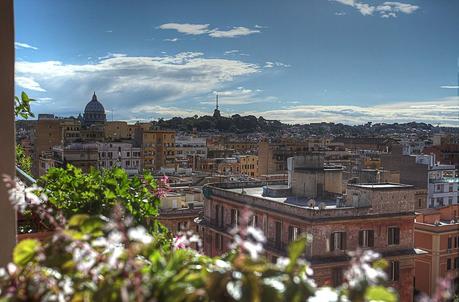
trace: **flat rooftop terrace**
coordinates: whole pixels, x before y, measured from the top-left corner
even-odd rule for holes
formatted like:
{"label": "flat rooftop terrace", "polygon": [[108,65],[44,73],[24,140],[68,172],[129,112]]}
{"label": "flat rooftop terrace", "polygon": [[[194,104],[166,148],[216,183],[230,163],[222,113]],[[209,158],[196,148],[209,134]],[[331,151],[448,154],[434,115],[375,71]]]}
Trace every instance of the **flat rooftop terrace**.
{"label": "flat rooftop terrace", "polygon": [[[322,203],[324,204],[326,209],[332,209],[337,208],[336,203],[336,199],[314,199],[315,203],[315,206],[310,206],[310,202],[311,198],[299,196],[273,197],[267,196],[263,196],[263,186],[252,187],[244,188],[241,187],[237,188],[225,189],[223,190],[247,196],[250,196],[285,204],[293,205],[309,209],[319,209],[319,205]],[[281,187],[278,185],[273,185],[272,187]]]}

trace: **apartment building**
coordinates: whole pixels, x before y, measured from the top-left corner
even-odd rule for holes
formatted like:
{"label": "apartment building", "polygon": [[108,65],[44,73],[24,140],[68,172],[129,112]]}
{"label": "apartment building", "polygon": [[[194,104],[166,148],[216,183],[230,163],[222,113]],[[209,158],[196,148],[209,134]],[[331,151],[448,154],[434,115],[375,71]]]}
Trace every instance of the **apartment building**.
{"label": "apartment building", "polygon": [[99,167],[99,160],[98,145],[95,143],[73,143],[66,146],[59,145],[52,148],[52,158],[54,162],[54,167],[65,167],[68,163],[80,169],[84,172],[88,172],[91,168],[98,169]]}
{"label": "apartment building", "polygon": [[427,253],[416,258],[415,263],[415,286],[416,290],[430,295],[434,295],[437,285],[438,278],[445,278],[448,274],[453,278],[456,290],[459,290],[459,205],[451,205],[445,207],[433,209],[424,209],[417,212],[414,227],[414,238],[416,247],[427,251]]}
{"label": "apartment building", "polygon": [[287,158],[295,156],[299,156],[308,154],[311,150],[307,141],[288,140],[285,139],[277,142],[271,142],[267,140],[264,140],[259,143],[258,153],[259,163],[259,175],[273,174],[286,173],[287,169]]}
{"label": "apartment building", "polygon": [[240,170],[241,174],[251,177],[258,177],[259,175],[258,155],[238,155],[237,158],[240,166]]}
{"label": "apartment building", "polygon": [[201,189],[190,187],[173,187],[165,195],[160,198],[160,210],[158,219],[173,235],[180,231],[186,231],[190,230],[197,233],[197,226],[195,219],[201,215],[203,208]]}
{"label": "apartment building", "polygon": [[266,182],[246,182],[244,183],[223,183],[207,185],[203,187],[204,203],[204,213],[200,223],[202,228],[204,243],[204,251],[207,255],[216,256],[227,251],[232,238],[231,229],[239,223],[244,212],[251,211],[249,223],[261,229],[267,235],[266,256],[274,261],[281,256],[285,256],[288,243],[303,233],[309,234],[313,237],[304,257],[311,262],[316,281],[320,285],[328,284],[337,285],[342,282],[343,272],[348,265],[349,257],[347,252],[360,248],[376,250],[389,262],[388,273],[390,285],[399,291],[401,301],[412,301],[413,290],[414,262],[416,251],[414,247],[414,219],[415,187],[408,185],[383,183],[377,184],[348,184],[346,196],[338,195],[332,199],[330,194],[323,194],[324,197],[298,196],[292,194],[289,187],[283,182],[272,182],[266,186]]}
{"label": "apartment building", "polygon": [[206,138],[197,137],[191,136],[176,136],[175,141],[175,148],[176,160],[180,167],[187,168],[197,169],[198,159],[202,158],[203,159],[207,158],[207,145]]}
{"label": "apartment building", "polygon": [[104,128],[104,135],[106,141],[129,140],[134,138],[135,133],[135,129],[142,126],[139,124],[129,124],[123,121],[106,121]]}
{"label": "apartment building", "polygon": [[98,142],[97,146],[99,154],[99,167],[102,168],[109,169],[115,167],[121,167],[126,171],[128,175],[135,175],[139,174],[140,170],[141,156],[141,148],[133,146],[133,144],[129,143],[112,142],[108,143],[104,143]]}
{"label": "apartment building", "polygon": [[175,131],[163,130],[147,130],[142,127],[138,127],[135,131],[135,138],[136,144],[142,149],[141,160],[141,166],[142,170],[151,171],[159,170],[162,168],[175,168],[176,164],[176,157],[175,138],[176,134]]}
{"label": "apartment building", "polygon": [[63,142],[63,133],[61,129],[61,121],[53,115],[47,114],[39,114],[36,126],[36,135],[34,143],[34,149],[33,153],[34,155],[32,168],[32,172],[34,176],[41,176],[39,173],[39,168],[40,156],[42,156],[42,152],[51,151],[54,146],[61,145]]}
{"label": "apartment building", "polygon": [[381,155],[382,166],[390,170],[396,170],[400,171],[400,182],[410,184],[427,190],[428,194],[428,207],[441,207],[446,205],[459,204],[458,194],[459,179],[456,175],[457,171],[454,165],[446,165],[437,163],[434,154],[426,155],[427,154],[417,155],[402,155],[399,149],[391,154]]}

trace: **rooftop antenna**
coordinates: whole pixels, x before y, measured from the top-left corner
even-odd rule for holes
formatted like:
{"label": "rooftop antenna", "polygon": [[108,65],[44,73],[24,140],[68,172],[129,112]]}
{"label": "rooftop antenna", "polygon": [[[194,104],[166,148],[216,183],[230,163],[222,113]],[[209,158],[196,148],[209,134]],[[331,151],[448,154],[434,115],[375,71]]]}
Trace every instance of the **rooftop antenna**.
{"label": "rooftop antenna", "polygon": [[[216,107],[217,111],[219,106],[218,105],[218,92],[216,95]],[[458,73],[458,75],[459,75],[459,74]]]}

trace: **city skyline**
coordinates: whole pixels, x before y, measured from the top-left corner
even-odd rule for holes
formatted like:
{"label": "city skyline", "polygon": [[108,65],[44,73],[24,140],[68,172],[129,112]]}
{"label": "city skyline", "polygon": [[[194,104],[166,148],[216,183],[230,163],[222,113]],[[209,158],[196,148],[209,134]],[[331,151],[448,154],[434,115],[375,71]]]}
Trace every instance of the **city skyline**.
{"label": "city skyline", "polygon": [[[133,121],[178,116],[211,115],[215,104],[215,94],[219,93],[222,115],[249,114],[291,123],[306,123],[324,121],[358,125],[367,122],[425,122],[447,126],[458,126],[459,99],[457,95],[459,42],[454,37],[455,29],[459,28],[459,3],[453,1],[437,4],[427,1],[408,1],[398,2],[338,0],[334,1],[291,1],[288,5],[259,2],[212,3],[208,1],[186,2],[140,2],[128,8],[123,1],[105,2],[16,1],[16,93],[24,90],[38,102],[31,107],[35,113],[54,113],[60,115],[79,115],[95,90],[110,119]],[[33,26],[25,21],[33,18]]]}

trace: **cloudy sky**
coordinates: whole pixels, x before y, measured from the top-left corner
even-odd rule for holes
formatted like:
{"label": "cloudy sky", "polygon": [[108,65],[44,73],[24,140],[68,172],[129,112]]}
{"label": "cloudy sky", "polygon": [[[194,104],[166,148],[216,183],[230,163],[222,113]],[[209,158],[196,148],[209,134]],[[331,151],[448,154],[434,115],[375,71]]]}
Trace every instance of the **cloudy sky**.
{"label": "cloudy sky", "polygon": [[422,121],[436,124],[459,126],[458,68],[459,42],[459,1],[410,0],[399,2],[360,0],[217,1],[213,0],[153,1],[91,0],[71,1],[49,0],[16,0],[16,92],[25,91],[38,101],[33,105],[34,112],[73,115],[81,113],[95,90],[110,118],[128,121],[209,114],[213,112],[215,96],[218,92],[223,115],[251,114],[293,123],[328,121],[356,124],[367,122],[395,122]]}

